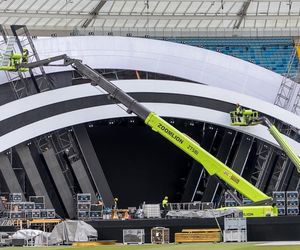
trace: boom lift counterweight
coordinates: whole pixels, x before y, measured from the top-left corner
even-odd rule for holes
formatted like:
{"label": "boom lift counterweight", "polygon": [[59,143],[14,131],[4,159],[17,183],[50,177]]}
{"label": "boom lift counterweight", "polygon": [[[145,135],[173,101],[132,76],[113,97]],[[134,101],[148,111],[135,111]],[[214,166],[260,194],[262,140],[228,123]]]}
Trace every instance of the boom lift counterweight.
{"label": "boom lift counterweight", "polygon": [[[166,121],[153,112],[149,110],[111,82],[106,79],[100,74],[88,66],[82,63],[81,60],[69,58],[67,55],[61,55],[55,57],[26,64],[20,64],[19,67],[32,68],[42,66],[65,66],[70,65],[79,73],[83,76],[91,80],[92,85],[97,85],[107,92],[110,98],[116,99],[126,107],[128,113],[134,113],[156,132],[164,137],[193,158],[202,165],[210,175],[216,175],[228,185],[235,189],[250,200],[256,205],[245,206],[237,207],[243,211],[244,216],[249,217],[277,216],[277,208],[271,205],[272,201],[272,198],[268,196],[255,187],[204,149],[195,141],[179,131]],[[63,64],[59,65],[54,65],[50,63],[60,60],[64,60]]]}

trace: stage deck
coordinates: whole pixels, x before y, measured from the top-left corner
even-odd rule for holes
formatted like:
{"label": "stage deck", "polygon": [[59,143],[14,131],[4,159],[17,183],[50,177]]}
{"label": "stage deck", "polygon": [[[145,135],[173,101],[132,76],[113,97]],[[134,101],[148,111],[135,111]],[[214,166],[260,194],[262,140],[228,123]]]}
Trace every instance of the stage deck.
{"label": "stage deck", "polygon": [[[194,219],[145,219],[123,220],[109,220],[89,221],[88,223],[98,230],[99,240],[116,240],[119,242],[123,242],[123,229],[145,229],[145,242],[150,244],[151,240],[150,235],[152,227],[166,227],[170,229],[170,242],[174,242],[174,236],[176,232],[181,232],[182,229],[203,228],[217,228],[218,226],[216,219],[205,219],[201,218],[197,219],[193,218]],[[247,218],[248,241],[300,241],[300,216],[280,216],[278,217],[252,218]],[[224,225],[224,218],[217,218],[218,222],[222,230]]]}

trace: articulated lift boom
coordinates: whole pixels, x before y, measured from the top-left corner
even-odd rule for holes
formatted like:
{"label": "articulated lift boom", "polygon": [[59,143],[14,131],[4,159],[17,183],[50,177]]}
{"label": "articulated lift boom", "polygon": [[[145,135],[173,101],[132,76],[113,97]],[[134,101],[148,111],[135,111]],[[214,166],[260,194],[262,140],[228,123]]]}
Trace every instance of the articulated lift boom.
{"label": "articulated lift boom", "polygon": [[266,117],[262,117],[258,119],[267,126],[270,133],[278,143],[281,147],[282,149],[293,163],[297,169],[297,172],[300,173],[300,159],[299,157],[294,150],[288,143],[286,139],[284,137],[278,130],[275,125],[273,125]]}
{"label": "articulated lift boom", "polygon": [[236,126],[248,126],[260,124],[264,124],[267,126],[270,133],[278,143],[282,149],[289,158],[293,163],[297,169],[298,173],[300,173],[300,158],[284,137],[278,130],[275,125],[274,125],[270,122],[268,118],[264,117],[259,117],[258,111],[254,111],[250,109],[243,109],[239,107],[238,110],[237,110],[230,112],[231,120],[231,125]]}
{"label": "articulated lift boom", "polygon": [[18,67],[34,68],[42,65],[45,66],[51,66],[51,62],[62,60],[64,60],[63,64],[58,66],[65,66],[70,65],[79,73],[83,76],[91,80],[92,85],[100,87],[108,93],[109,97],[118,101],[126,107],[128,113],[134,113],[156,132],[164,137],[193,158],[202,165],[210,175],[216,175],[227,184],[255,203],[257,203],[251,206],[242,206],[237,208],[243,211],[244,216],[251,217],[277,216],[277,208],[271,205],[272,201],[272,198],[268,196],[255,187],[250,183],[232,170],[204,149],[196,142],[184,134],[179,131],[166,121],[153,112],[149,110],[111,82],[106,79],[99,73],[94,70],[77,59],[72,59],[65,55],[59,56],[27,64],[22,64]]}

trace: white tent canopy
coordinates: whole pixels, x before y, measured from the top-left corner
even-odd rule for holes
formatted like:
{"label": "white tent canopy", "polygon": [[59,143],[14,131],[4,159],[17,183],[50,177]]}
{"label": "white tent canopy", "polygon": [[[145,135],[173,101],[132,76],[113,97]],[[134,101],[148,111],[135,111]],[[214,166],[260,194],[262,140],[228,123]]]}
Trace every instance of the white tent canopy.
{"label": "white tent canopy", "polygon": [[19,230],[12,235],[12,239],[23,239],[28,243],[30,240],[30,244],[29,245],[33,244],[35,246],[51,245],[51,242],[50,244],[49,239],[50,233],[41,231],[42,230],[26,229],[21,229],[23,230]]}
{"label": "white tent canopy", "polygon": [[89,241],[90,237],[96,238],[98,235],[96,229],[95,229],[90,225],[82,221],[68,220],[62,222],[55,226],[49,238],[49,242],[51,242],[51,244],[67,243],[79,241]]}

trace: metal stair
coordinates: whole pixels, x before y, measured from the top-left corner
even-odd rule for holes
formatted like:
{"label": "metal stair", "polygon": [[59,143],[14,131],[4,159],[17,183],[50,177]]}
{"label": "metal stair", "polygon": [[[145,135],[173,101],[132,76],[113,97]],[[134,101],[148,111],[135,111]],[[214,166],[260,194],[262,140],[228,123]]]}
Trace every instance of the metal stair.
{"label": "metal stair", "polygon": [[9,66],[10,62],[10,54],[13,53],[14,49],[14,45],[16,41],[15,37],[8,37],[5,51],[2,53],[2,57],[0,62],[0,66]]}

